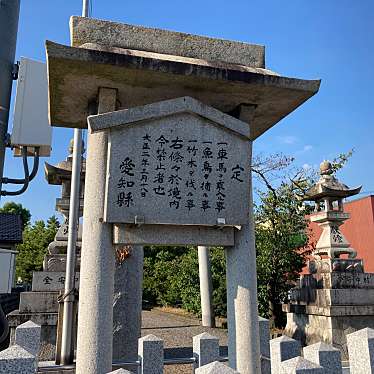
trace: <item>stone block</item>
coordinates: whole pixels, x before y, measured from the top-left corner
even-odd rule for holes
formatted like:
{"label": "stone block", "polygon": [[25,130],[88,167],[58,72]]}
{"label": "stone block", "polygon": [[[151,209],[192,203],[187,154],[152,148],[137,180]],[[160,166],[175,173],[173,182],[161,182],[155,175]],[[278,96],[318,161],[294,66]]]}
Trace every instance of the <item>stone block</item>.
{"label": "stone block", "polygon": [[20,294],[20,298],[19,313],[58,313],[58,301],[57,303],[58,296],[58,292],[50,291],[43,292],[23,292]]}
{"label": "stone block", "polygon": [[41,326],[38,325],[31,321],[27,321],[16,328],[15,337],[15,343],[30,352],[33,356],[38,356],[40,348],[41,330]]}
{"label": "stone block", "polygon": [[284,361],[297,357],[301,354],[301,346],[299,341],[293,339],[286,336],[282,336],[275,339],[270,340],[270,348],[271,366],[271,370],[272,374],[280,374],[280,370],[281,364]]}
{"label": "stone block", "polygon": [[351,374],[370,374],[374,373],[374,329],[368,328],[363,329],[347,335],[347,341]]}
{"label": "stone block", "polygon": [[194,367],[200,367],[218,360],[219,358],[219,339],[205,332],[193,337],[193,354],[197,361]]}
{"label": "stone block", "polygon": [[330,345],[320,342],[303,348],[304,358],[324,368],[325,374],[341,374],[342,372],[341,354],[339,350]]}
{"label": "stone block", "polygon": [[264,46],[207,37],[159,29],[149,28],[88,18],[77,17],[73,16],[70,21],[71,37],[72,46],[80,46],[87,43],[95,43],[109,47],[117,47],[128,49],[147,51],[164,54],[194,58],[210,61],[217,61],[254,67],[265,68],[265,50]]}
{"label": "stone block", "polygon": [[320,366],[312,362],[307,360],[302,357],[296,357],[282,362],[280,368],[280,374],[323,374],[325,373],[324,369]]}
{"label": "stone block", "polygon": [[129,371],[122,368],[121,368],[119,369],[118,369],[114,371],[109,372],[106,374],[133,374],[133,373]]}
{"label": "stone block", "polygon": [[261,365],[261,374],[270,374],[271,372],[270,357],[270,333],[269,320],[266,319],[262,317],[259,317],[259,327],[260,343]]}
{"label": "stone block", "polygon": [[195,374],[238,374],[240,373],[220,362],[216,361],[209,364],[203,366],[195,370]]}
{"label": "stone block", "polygon": [[140,374],[163,374],[164,360],[163,344],[163,340],[151,334],[146,336],[139,339],[139,350],[138,352],[141,363],[141,367]]}
{"label": "stone block", "polygon": [[[45,255],[43,262],[43,269],[44,271],[55,272],[61,272],[65,273],[66,271],[66,259],[67,255],[65,254],[60,254],[56,253],[58,254],[49,254]],[[81,259],[80,256],[77,256],[76,263],[76,269],[75,267],[76,272],[79,272]],[[67,245],[66,242],[65,245]]]}
{"label": "stone block", "polygon": [[[65,278],[66,273],[61,271],[62,272],[50,271],[44,271],[40,272],[33,272],[32,287],[32,292],[53,291],[57,291],[64,290]],[[79,279],[80,273],[75,273],[75,287],[79,290]]]}
{"label": "stone block", "polygon": [[23,348],[17,345],[14,345],[9,348],[0,352],[0,374],[32,374],[36,372],[37,365],[36,358],[29,352]]}

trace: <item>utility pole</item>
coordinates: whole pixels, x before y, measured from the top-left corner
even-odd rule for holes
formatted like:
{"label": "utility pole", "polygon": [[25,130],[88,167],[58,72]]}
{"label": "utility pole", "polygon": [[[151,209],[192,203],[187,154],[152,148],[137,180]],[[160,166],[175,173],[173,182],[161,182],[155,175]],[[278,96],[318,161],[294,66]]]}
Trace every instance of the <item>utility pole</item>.
{"label": "utility pole", "polygon": [[7,138],[8,124],[11,96],[12,82],[14,78],[14,64],[18,27],[20,4],[20,0],[0,0],[0,189],[1,191],[6,148],[8,140]]}
{"label": "utility pole", "polygon": [[[73,323],[74,319],[75,285],[76,248],[77,236],[79,224],[80,186],[80,179],[82,155],[82,130],[75,128],[74,133],[73,150],[72,173],[69,218],[68,241],[67,253],[66,270],[64,296],[63,322],[61,346],[61,363],[64,365],[73,363],[74,358]],[[82,17],[88,17],[89,0],[83,0],[82,13]]]}

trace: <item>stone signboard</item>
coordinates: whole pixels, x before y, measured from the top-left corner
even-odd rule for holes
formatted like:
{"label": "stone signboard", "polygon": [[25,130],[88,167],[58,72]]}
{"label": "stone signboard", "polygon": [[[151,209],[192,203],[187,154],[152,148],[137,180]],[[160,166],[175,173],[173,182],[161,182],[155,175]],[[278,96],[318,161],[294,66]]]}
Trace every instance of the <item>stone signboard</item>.
{"label": "stone signboard", "polygon": [[169,105],[167,110],[162,106],[158,115],[152,114],[152,118],[137,118],[136,123],[128,121],[131,110],[114,112],[103,116],[109,124],[112,117],[117,126],[110,128],[109,139],[108,170],[106,193],[105,222],[186,225],[241,225],[247,221],[249,215],[250,169],[250,149],[248,139],[243,133],[248,132],[249,125],[190,98],[180,98],[169,102],[185,103],[185,107],[176,105],[178,110],[173,112],[173,106]]}

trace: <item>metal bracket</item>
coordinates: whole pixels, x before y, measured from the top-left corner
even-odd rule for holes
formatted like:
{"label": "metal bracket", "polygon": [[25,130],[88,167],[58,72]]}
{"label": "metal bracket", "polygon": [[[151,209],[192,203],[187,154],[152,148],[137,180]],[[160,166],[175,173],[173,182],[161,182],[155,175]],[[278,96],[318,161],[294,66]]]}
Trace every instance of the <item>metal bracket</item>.
{"label": "metal bracket", "polygon": [[14,65],[13,63],[12,72],[11,71],[12,78],[13,80],[17,80],[18,79],[19,69],[20,62],[18,60]]}
{"label": "metal bracket", "polygon": [[143,216],[139,216],[135,215],[134,220],[135,225],[139,226],[145,223],[145,220]]}

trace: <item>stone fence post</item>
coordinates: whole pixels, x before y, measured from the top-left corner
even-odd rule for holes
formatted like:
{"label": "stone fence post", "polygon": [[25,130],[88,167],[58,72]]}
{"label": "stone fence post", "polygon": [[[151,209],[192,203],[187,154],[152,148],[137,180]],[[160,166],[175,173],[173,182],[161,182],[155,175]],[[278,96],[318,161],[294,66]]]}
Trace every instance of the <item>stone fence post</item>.
{"label": "stone fence post", "polygon": [[280,367],[280,374],[325,374],[325,370],[320,366],[312,362],[307,360],[302,357],[297,357],[281,362]]}
{"label": "stone fence post", "polygon": [[374,330],[370,328],[366,328],[347,335],[347,343],[349,356],[350,368],[350,374],[369,374],[374,373]]}
{"label": "stone fence post", "polygon": [[219,339],[206,333],[201,334],[193,337],[193,356],[198,360],[194,365],[195,368],[197,368],[213,362],[219,359]]}
{"label": "stone fence post", "polygon": [[141,363],[141,374],[163,374],[164,360],[164,349],[163,340],[151,334],[146,336],[139,339],[139,344],[138,353]]}
{"label": "stone fence post", "polygon": [[270,346],[271,368],[271,374],[280,374],[281,362],[300,356],[301,352],[301,346],[299,341],[293,339],[286,336],[282,336],[275,339],[270,340]]}
{"label": "stone fence post", "polygon": [[196,369],[195,373],[198,374],[238,374],[240,373],[231,368],[221,363],[221,362],[216,361],[209,364],[203,366],[197,369]]}
{"label": "stone fence post", "polygon": [[332,346],[322,342],[321,342],[303,348],[304,358],[324,368],[324,374],[342,374],[341,354],[340,351]]}
{"label": "stone fence post", "polygon": [[37,369],[37,362],[36,357],[22,347],[18,345],[12,345],[11,347],[0,352],[0,373],[5,374],[35,374]]}
{"label": "stone fence post", "polygon": [[269,320],[259,316],[259,327],[260,343],[261,365],[261,374],[270,374],[271,372],[270,355],[270,329]]}
{"label": "stone fence post", "polygon": [[40,350],[40,345],[41,327],[30,320],[22,324],[17,327],[15,333],[15,344],[19,345],[30,353],[37,358]]}

